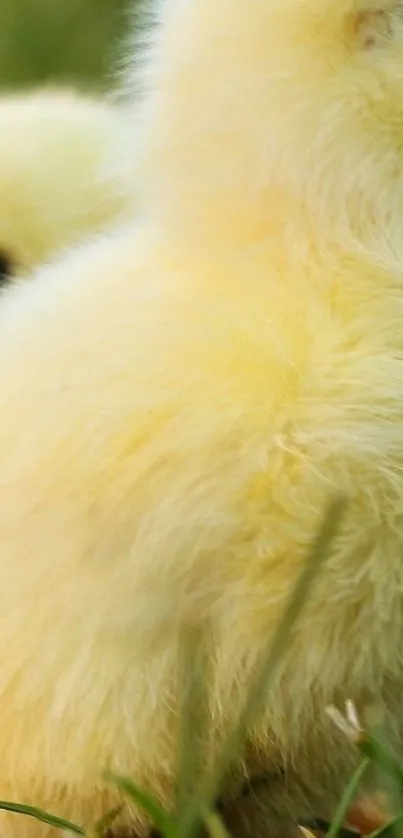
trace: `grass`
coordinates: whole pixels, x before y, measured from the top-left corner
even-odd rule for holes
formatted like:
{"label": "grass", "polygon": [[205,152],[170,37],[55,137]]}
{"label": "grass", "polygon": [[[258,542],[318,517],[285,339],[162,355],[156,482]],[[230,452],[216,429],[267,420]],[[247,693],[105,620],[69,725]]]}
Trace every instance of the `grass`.
{"label": "grass", "polygon": [[[117,786],[123,798],[145,811],[150,822],[163,838],[196,838],[202,827],[209,838],[229,838],[226,828],[216,809],[226,778],[243,750],[249,729],[258,719],[274,673],[291,640],[299,618],[339,528],[344,511],[344,502],[338,499],[333,502],[324,519],[273,639],[258,664],[238,719],[212,772],[204,774],[198,746],[200,730],[207,722],[205,715],[199,711],[206,705],[204,693],[206,653],[203,626],[190,637],[183,656],[183,697],[181,710],[182,728],[176,808],[167,812],[150,793],[137,785],[133,778],[108,773],[105,779]],[[338,838],[367,771],[375,767],[393,793],[391,798],[402,803],[391,817],[385,817],[384,822],[370,833],[370,838],[389,838],[400,835],[403,828],[403,769],[379,731],[363,730],[352,702],[346,702],[346,717],[334,708],[328,708],[329,714],[340,729],[357,747],[357,766],[345,790],[325,838]],[[95,838],[107,832],[121,811],[121,807],[108,813],[87,832],[82,825],[69,822],[35,807],[0,800],[0,808],[34,818],[55,828],[88,838]],[[312,838],[313,834],[306,828],[301,830],[301,834]],[[200,650],[195,659],[194,648]]]}
{"label": "grass", "polygon": [[[251,681],[245,703],[240,711],[238,719],[224,746],[222,753],[211,773],[203,771],[202,757],[197,744],[202,740],[207,718],[201,709],[206,706],[205,693],[205,666],[207,658],[202,625],[189,637],[183,655],[183,694],[181,710],[182,730],[176,803],[172,811],[166,811],[147,790],[138,786],[134,778],[111,774],[105,775],[105,780],[116,785],[123,798],[146,812],[148,819],[163,838],[196,838],[202,828],[209,838],[229,838],[226,828],[217,810],[217,805],[227,778],[243,751],[250,727],[255,724],[262,710],[275,671],[290,643],[299,618],[339,528],[344,511],[344,501],[336,498],[325,516],[309,555],[274,636],[256,668],[255,676]],[[363,778],[370,768],[375,768],[385,781],[396,807],[393,816],[385,818],[381,826],[370,832],[370,838],[392,838],[401,834],[403,827],[403,767],[396,758],[380,732],[363,729],[352,702],[347,702],[345,717],[335,707],[328,708],[329,714],[340,729],[357,747],[357,767],[348,783],[325,838],[338,838],[358,793]],[[106,812],[103,818],[88,831],[81,825],[70,822],[35,807],[7,801],[0,801],[0,808],[36,819],[59,830],[91,838],[100,837],[109,831],[123,807]],[[306,828],[301,830],[301,836],[313,838],[313,834]]]}
{"label": "grass", "polygon": [[0,88],[7,89],[56,82],[80,84],[88,88],[101,88],[108,84],[108,69],[114,58],[115,51],[126,27],[127,0],[0,0]]}
{"label": "grass", "polygon": [[[184,680],[178,787],[174,812],[166,812],[146,790],[138,787],[134,778],[109,775],[108,780],[118,786],[123,797],[141,807],[164,838],[193,838],[202,823],[209,838],[227,838],[226,829],[215,807],[229,771],[243,748],[249,727],[260,713],[270,680],[290,640],[292,632],[337,530],[344,507],[338,500],[329,511],[273,641],[259,665],[237,723],[212,774],[204,776],[198,745],[200,730],[208,721],[200,711],[205,706],[203,669],[206,657],[202,636],[189,638],[188,654],[193,656],[191,666],[185,652],[183,663]],[[108,70],[125,29],[127,0],[1,0],[0,21],[0,89],[18,88],[51,82],[72,83],[91,88],[103,89],[109,82]],[[338,726],[355,742],[357,749],[357,768],[345,790],[326,838],[337,838],[367,770],[375,766],[392,790],[395,809],[394,817],[372,832],[372,838],[389,838],[403,829],[403,768],[378,732],[362,730],[350,707],[346,720],[332,709],[331,713]],[[18,813],[23,817],[34,818],[59,830],[93,838],[109,829],[120,810],[109,811],[88,833],[83,827],[31,806],[0,800],[0,808]],[[196,645],[201,653],[196,663],[193,654]],[[194,678],[187,678],[191,670]]]}
{"label": "grass", "polygon": [[[204,671],[206,652],[203,642],[203,627],[191,637],[183,658],[184,688],[181,712],[182,726],[177,802],[173,812],[166,812],[147,790],[139,787],[133,778],[110,774],[105,778],[118,787],[123,797],[145,810],[150,821],[163,838],[195,838],[202,826],[210,838],[228,838],[226,829],[216,809],[226,778],[243,750],[250,727],[257,721],[275,671],[291,640],[296,625],[339,528],[344,510],[344,501],[336,499],[324,519],[273,639],[258,664],[237,722],[229,736],[217,764],[211,773],[204,774],[198,747],[200,729],[207,721],[200,709],[206,705],[204,698]],[[396,789],[403,795],[403,768],[380,736],[362,729],[353,706],[348,703],[346,717],[332,707],[328,710],[337,725],[356,744],[358,765],[343,795],[326,838],[337,838],[344,824],[349,810],[355,799],[364,774],[372,764],[391,782],[396,798]],[[120,810],[109,811],[88,833],[81,825],[68,822],[39,809],[0,800],[0,808],[35,818],[58,829],[89,838],[101,834],[112,825]],[[403,811],[399,811],[379,829],[373,832],[372,838],[388,838],[403,822]],[[195,658],[193,653],[196,646],[201,653]]]}

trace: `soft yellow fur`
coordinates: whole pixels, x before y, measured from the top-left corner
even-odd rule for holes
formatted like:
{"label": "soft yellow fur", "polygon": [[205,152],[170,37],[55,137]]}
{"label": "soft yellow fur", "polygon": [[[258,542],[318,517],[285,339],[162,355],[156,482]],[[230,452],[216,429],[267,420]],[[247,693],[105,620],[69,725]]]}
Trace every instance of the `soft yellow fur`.
{"label": "soft yellow fur", "polygon": [[[268,789],[265,816],[330,814],[351,767],[353,751],[336,735],[325,714],[325,705],[350,697],[359,705],[372,698],[381,703],[397,748],[402,746],[401,694],[403,687],[403,272],[402,249],[403,181],[403,14],[400,2],[353,0],[160,0],[144,63],[135,71],[144,89],[133,108],[133,171],[142,206],[142,218],[39,272],[35,282],[11,289],[0,308],[0,736],[1,750],[0,795],[36,803],[89,823],[115,796],[101,778],[105,766],[129,773],[169,801],[176,760],[178,658],[188,627],[205,620],[211,649],[209,677],[210,738],[205,743],[206,763],[212,758],[245,693],[257,655],[267,645],[327,502],[336,491],[351,499],[343,529],[269,694],[263,718],[251,732],[243,770],[284,770],[286,776]],[[2,837],[44,835],[44,827],[4,815]]]}
{"label": "soft yellow fur", "polygon": [[102,229],[122,212],[126,202],[118,183],[108,173],[109,159],[124,121],[124,111],[102,97],[93,97],[71,89],[44,88],[22,93],[6,94],[0,97],[0,254],[7,257],[14,272],[27,270],[49,258],[53,253],[77,240]]}

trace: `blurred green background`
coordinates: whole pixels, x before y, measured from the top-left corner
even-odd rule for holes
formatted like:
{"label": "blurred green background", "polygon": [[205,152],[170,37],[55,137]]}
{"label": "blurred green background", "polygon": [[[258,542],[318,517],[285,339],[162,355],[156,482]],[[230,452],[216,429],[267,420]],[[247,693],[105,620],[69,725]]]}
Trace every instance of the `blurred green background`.
{"label": "blurred green background", "polygon": [[110,65],[116,60],[119,44],[127,29],[129,0],[0,0],[0,85],[2,89],[21,87],[44,82],[78,82],[92,88],[103,88],[110,83]]}

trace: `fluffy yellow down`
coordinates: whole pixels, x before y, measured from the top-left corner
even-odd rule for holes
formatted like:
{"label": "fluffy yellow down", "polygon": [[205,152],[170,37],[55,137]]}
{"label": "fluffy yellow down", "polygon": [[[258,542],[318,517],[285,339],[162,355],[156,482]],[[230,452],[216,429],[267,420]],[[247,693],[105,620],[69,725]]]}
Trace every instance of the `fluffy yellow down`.
{"label": "fluffy yellow down", "polygon": [[58,250],[104,228],[122,213],[126,202],[118,182],[109,175],[109,159],[124,121],[124,111],[105,98],[87,95],[73,89],[43,88],[0,96],[0,268],[4,274],[14,275],[48,259]]}
{"label": "fluffy yellow down", "polygon": [[[208,764],[242,700],[257,656],[269,640],[329,498],[345,492],[350,501],[343,528],[268,696],[263,719],[250,733],[243,770],[285,772],[261,798],[261,834],[269,835],[277,816],[329,815],[350,770],[353,754],[324,714],[328,702],[377,700],[383,707],[396,748],[402,746],[403,518],[403,4],[390,0],[160,0],[144,58],[134,73],[142,91],[133,106],[133,130],[121,144],[132,151],[132,169],[142,208],[137,220],[38,272],[35,282],[11,288],[0,308],[0,795],[43,806],[88,825],[117,799],[101,775],[105,767],[128,773],[169,802],[176,763],[178,660],[189,625],[205,620],[211,649],[208,700],[211,728],[205,751]],[[1,814],[0,838],[40,838],[47,830],[35,822]]]}

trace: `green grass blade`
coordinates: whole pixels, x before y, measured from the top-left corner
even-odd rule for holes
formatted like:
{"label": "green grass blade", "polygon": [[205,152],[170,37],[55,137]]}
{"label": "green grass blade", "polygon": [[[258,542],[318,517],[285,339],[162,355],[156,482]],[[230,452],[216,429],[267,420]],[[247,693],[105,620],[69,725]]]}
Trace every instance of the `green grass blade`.
{"label": "green grass blade", "polygon": [[23,804],[19,804],[5,801],[0,801],[0,810],[4,810],[28,816],[61,830],[72,832],[78,835],[86,835],[86,830],[83,828],[67,820],[58,817],[33,806]]}
{"label": "green grass blade", "polygon": [[258,716],[264,703],[267,687],[290,641],[292,630],[303,609],[320,569],[328,555],[330,546],[338,532],[345,509],[345,499],[338,498],[331,503],[327,513],[324,517],[306,562],[298,579],[274,637],[257,668],[257,673],[252,681],[245,704],[239,716],[238,722],[229,736],[216,770],[206,779],[187,814],[180,823],[179,838],[188,838],[194,833],[196,824],[200,822],[200,811],[211,810],[222,791],[223,782],[236,756],[243,749],[250,726]]}
{"label": "green grass blade", "polygon": [[358,745],[362,754],[372,760],[384,777],[388,777],[396,788],[403,792],[403,768],[397,759],[379,735],[375,735],[371,733],[365,732],[359,740]]}
{"label": "green grass blade", "polygon": [[335,816],[329,829],[326,838],[337,838],[337,837],[345,822],[347,814],[357,794],[358,789],[364,775],[368,769],[371,763],[370,759],[365,757],[358,766],[346,788],[339,804],[337,808]]}
{"label": "green grass blade", "polygon": [[210,838],[230,838],[229,834],[221,818],[217,813],[212,811],[209,811],[204,814],[203,821],[207,831]]}
{"label": "green grass blade", "polygon": [[92,831],[97,835],[102,836],[105,832],[111,828],[116,819],[122,811],[124,807],[121,805],[110,810],[100,819],[96,823]]}
{"label": "green grass blade", "polygon": [[[395,756],[391,747],[388,742],[385,732],[378,724],[376,727],[369,730],[365,730],[358,740],[358,744],[361,752],[370,758],[377,772],[379,781],[384,788],[388,796],[391,814],[395,815],[402,810],[403,802],[403,768]],[[400,823],[394,825],[394,834],[401,837],[403,834],[403,829]]]}
{"label": "green grass blade", "polygon": [[403,826],[403,813],[401,813],[393,819],[378,829],[372,832],[367,838],[396,838],[396,833],[400,834],[399,833]]}
{"label": "green grass blade", "polygon": [[223,779],[233,759],[244,745],[249,727],[256,719],[261,711],[266,695],[266,689],[280,662],[289,644],[292,630],[302,611],[321,567],[328,555],[329,547],[337,534],[345,507],[345,500],[338,499],[333,502],[324,518],[306,562],[294,588],[274,637],[266,654],[257,669],[257,673],[253,681],[237,724],[225,748],[215,781],[216,785],[220,787]]}
{"label": "green grass blade", "polygon": [[176,830],[176,825],[174,819],[163,809],[155,798],[145,790],[141,788],[129,777],[108,772],[107,779],[116,784],[119,789],[133,802],[145,811],[156,828],[167,838],[174,838]]}
{"label": "green grass blade", "polygon": [[179,750],[179,760],[177,782],[176,817],[180,820],[188,806],[205,771],[203,761],[203,746],[208,740],[209,723],[208,710],[208,689],[207,654],[206,643],[208,636],[207,626],[187,627],[181,651],[180,672],[180,692],[181,698],[179,715],[180,721]]}

